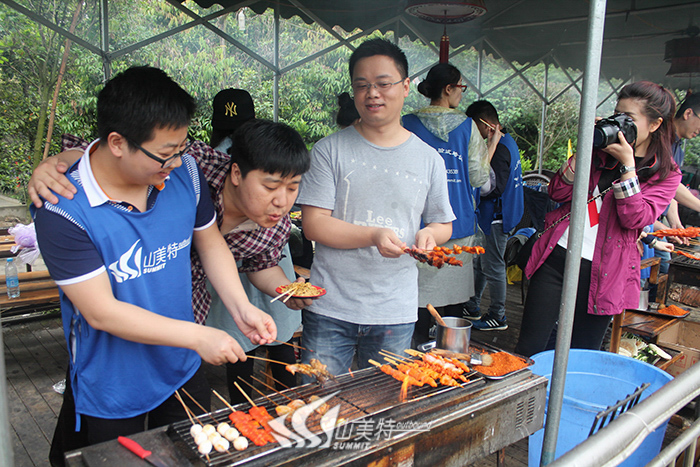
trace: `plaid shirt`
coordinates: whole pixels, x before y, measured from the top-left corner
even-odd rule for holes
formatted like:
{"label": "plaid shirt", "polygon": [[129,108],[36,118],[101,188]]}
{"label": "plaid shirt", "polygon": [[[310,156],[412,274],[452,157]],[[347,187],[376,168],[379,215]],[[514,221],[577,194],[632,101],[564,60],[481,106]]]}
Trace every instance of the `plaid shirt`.
{"label": "plaid shirt", "polygon": [[[252,230],[236,231],[225,234],[224,238],[236,261],[242,261],[238,272],[254,272],[264,270],[276,266],[282,258],[282,249],[288,242],[291,230],[291,221],[288,214],[273,227],[267,228],[258,227]],[[223,192],[225,179],[229,175],[230,161],[230,155],[215,150],[202,142],[196,141],[188,152],[197,162],[205,177],[208,181],[211,196],[217,212],[217,224],[220,228],[223,221]],[[210,309],[211,297],[206,288],[206,276],[197,252],[192,249],[192,270],[193,304],[196,323],[204,323]]]}
{"label": "plaid shirt", "polygon": [[[276,266],[282,258],[282,250],[289,240],[291,229],[291,221],[288,214],[273,227],[267,228],[259,227],[255,229],[227,233],[224,237],[236,261],[242,261],[238,272],[256,272]],[[223,190],[225,180],[229,173],[230,163],[230,155],[217,151],[200,141],[196,141],[188,151],[198,164],[208,182],[210,192],[217,214],[217,224],[220,228],[223,219]],[[206,277],[197,250],[191,249],[192,284],[192,303],[196,322],[200,324],[204,323],[209,312],[212,299],[206,287]],[[63,148],[87,147],[90,142],[71,135],[63,135],[62,144]]]}

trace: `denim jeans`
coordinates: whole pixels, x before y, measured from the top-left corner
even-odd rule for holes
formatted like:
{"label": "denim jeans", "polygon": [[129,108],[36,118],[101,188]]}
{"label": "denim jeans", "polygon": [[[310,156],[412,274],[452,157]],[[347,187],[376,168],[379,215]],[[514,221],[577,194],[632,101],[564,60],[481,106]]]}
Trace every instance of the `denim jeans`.
{"label": "denim jeans", "polygon": [[[302,338],[302,346],[308,350],[302,350],[302,363],[309,363],[311,358],[315,358],[326,364],[329,372],[335,375],[347,373],[351,367],[355,352],[357,352],[358,365],[360,369],[370,367],[369,358],[384,364],[383,358],[379,353],[380,349],[403,355],[403,350],[410,347],[414,327],[414,323],[391,325],[360,325],[320,315],[303,309],[302,314],[303,333]],[[302,380],[303,384],[311,382],[313,378],[303,375]]]}
{"label": "denim jeans", "polygon": [[485,253],[475,257],[473,262],[475,281],[475,295],[467,303],[467,309],[472,310],[479,308],[481,297],[488,282],[491,303],[488,310],[489,314],[501,320],[505,319],[506,281],[506,266],[504,258],[508,234],[503,232],[503,223],[493,223],[491,227],[491,233],[485,237]]}

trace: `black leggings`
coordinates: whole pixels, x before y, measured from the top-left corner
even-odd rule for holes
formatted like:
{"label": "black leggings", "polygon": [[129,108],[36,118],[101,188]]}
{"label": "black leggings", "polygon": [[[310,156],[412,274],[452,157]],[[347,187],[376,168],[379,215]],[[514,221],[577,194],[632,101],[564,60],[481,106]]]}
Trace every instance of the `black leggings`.
{"label": "black leggings", "polygon": [[[253,374],[254,359],[249,358],[244,362],[226,363],[227,377],[227,382],[231,404],[236,404],[246,402],[245,396],[235,387],[234,382],[238,382],[248,393],[250,388],[238,381],[239,376],[252,384],[257,384],[249,377]],[[293,347],[286,345],[271,345],[262,347],[268,350],[268,355],[270,359],[279,361],[290,364],[296,363],[296,358]],[[284,366],[272,363],[271,368],[273,377],[288,387],[292,387],[296,386],[296,376],[287,371]],[[255,349],[246,353],[249,356],[255,356]],[[277,390],[285,390],[283,386],[276,384]],[[256,375],[258,379],[265,380],[265,375]],[[253,391],[254,398],[258,396],[257,392]],[[291,343],[292,339],[288,342]]]}
{"label": "black leggings", "polygon": [[[515,352],[527,357],[545,350],[550,336],[558,320],[563,286],[566,250],[557,245],[545,262],[531,278],[524,308],[521,329]],[[600,350],[611,316],[605,315],[595,315],[587,313],[591,271],[591,262],[582,258],[580,268],[571,344],[571,348],[578,348]]]}

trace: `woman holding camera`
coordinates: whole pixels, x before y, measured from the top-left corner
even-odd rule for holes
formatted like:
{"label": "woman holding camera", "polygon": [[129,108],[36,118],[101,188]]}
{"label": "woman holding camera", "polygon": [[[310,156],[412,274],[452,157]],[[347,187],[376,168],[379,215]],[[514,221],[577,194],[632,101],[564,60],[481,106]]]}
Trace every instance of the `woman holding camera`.
{"label": "woman holding camera", "polygon": [[[625,86],[619,93],[615,114],[623,113],[632,120],[617,115],[598,124],[596,130],[601,136],[612,131],[618,138],[608,144],[605,138],[595,138],[600,149],[594,149],[589,185],[583,245],[571,347],[599,350],[612,315],[637,305],[639,300],[640,258],[636,245],[642,229],[655,221],[672,199],[682,177],[672,158],[674,99],[669,91],[654,83],[641,81]],[[529,356],[545,350],[559,313],[569,230],[571,203],[576,160],[574,156],[564,163],[549,185],[549,194],[554,201],[562,203],[561,207],[547,215],[545,231],[535,245],[524,272],[531,281],[524,309],[521,331],[515,352]]]}

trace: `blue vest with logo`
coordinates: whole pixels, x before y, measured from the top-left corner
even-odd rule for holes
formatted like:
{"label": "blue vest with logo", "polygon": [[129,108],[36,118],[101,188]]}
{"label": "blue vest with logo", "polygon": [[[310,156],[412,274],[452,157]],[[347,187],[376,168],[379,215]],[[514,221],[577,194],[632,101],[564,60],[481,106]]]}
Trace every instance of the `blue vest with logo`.
{"label": "blue vest with logo", "polygon": [[478,209],[478,215],[479,225],[486,235],[490,235],[491,224],[495,217],[496,213],[496,206],[500,201],[504,232],[510,232],[520,221],[524,211],[524,203],[522,174],[519,150],[513,138],[507,132],[500,140],[499,144],[503,144],[508,150],[511,156],[509,177],[507,185],[500,198],[481,200]]}
{"label": "blue vest with logo", "polygon": [[437,150],[445,163],[447,173],[449,198],[451,206],[456,217],[452,224],[452,239],[461,238],[473,235],[476,231],[475,192],[469,181],[468,150],[472,127],[472,119],[468,118],[457,127],[449,133],[449,141],[446,142],[432,134],[423,124],[417,116],[412,113],[403,117],[403,124],[406,129],[414,133],[426,143]]}
{"label": "blue vest with logo", "polygon": [[[79,180],[78,170],[71,172],[71,180],[78,190],[73,200],[60,199],[57,205],[45,204],[46,208],[66,218],[87,232],[103,259],[115,298],[169,318],[193,322],[190,261],[190,248],[200,193],[197,167],[193,158],[185,155],[182,166],[173,170],[151,209],[140,213],[109,203],[91,207]],[[148,412],[161,404],[194,375],[202,361],[196,352],[181,348],[135,343],[92,328],[68,298],[61,291],[61,310],[71,363],[71,378],[77,413],[108,419],[133,417]]]}

